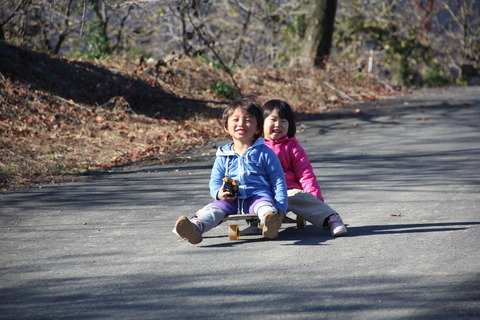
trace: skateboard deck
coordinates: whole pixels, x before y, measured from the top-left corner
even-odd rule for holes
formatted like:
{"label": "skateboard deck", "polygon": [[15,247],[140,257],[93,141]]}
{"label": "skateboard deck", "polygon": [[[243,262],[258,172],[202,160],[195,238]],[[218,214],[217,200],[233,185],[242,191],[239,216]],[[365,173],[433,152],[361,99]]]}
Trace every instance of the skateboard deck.
{"label": "skateboard deck", "polygon": [[[241,231],[238,224],[232,224],[228,226],[228,235],[230,240],[239,240],[241,235],[262,235],[262,230],[259,225],[260,221],[256,214],[237,214],[235,215],[230,215],[224,218],[222,222],[229,221],[234,221],[245,220],[249,226]],[[297,216],[295,220],[287,216],[285,216],[282,221],[282,224],[288,223],[292,224],[296,224],[299,229],[304,229],[306,223],[304,219]]]}

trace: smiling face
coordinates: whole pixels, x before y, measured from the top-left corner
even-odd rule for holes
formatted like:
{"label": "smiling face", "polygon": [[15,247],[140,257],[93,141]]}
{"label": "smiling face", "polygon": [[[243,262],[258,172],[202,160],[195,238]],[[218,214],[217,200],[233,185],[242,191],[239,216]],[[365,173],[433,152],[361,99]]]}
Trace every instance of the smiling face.
{"label": "smiling face", "polygon": [[275,109],[264,119],[264,135],[265,139],[272,140],[277,140],[282,138],[286,136],[288,132],[289,127],[289,123],[287,119],[281,118],[280,117],[277,110]]}
{"label": "smiling face", "polygon": [[234,141],[240,142],[244,144],[251,145],[255,139],[260,133],[258,129],[258,124],[256,118],[246,110],[238,106],[234,111],[228,118],[227,123],[225,127],[225,131],[231,136]]}

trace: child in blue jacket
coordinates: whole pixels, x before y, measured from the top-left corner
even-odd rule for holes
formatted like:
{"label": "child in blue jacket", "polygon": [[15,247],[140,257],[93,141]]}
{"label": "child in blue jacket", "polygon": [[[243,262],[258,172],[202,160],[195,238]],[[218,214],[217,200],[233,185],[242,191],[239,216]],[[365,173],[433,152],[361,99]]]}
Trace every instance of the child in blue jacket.
{"label": "child in blue jacket", "polygon": [[[202,234],[217,226],[227,215],[253,213],[259,216],[263,236],[270,239],[276,238],[282,222],[279,214],[284,214],[287,209],[287,188],[281,164],[275,153],[265,144],[264,139],[260,137],[263,131],[263,110],[255,103],[247,99],[242,99],[232,103],[224,110],[223,117],[224,128],[234,141],[223,146],[218,149],[209,184],[211,196],[216,200],[203,209],[201,214],[190,219],[182,215],[176,222],[174,231],[181,237],[193,244],[199,244],[203,239]],[[238,181],[238,191],[234,194],[226,188],[223,180],[226,176]]]}

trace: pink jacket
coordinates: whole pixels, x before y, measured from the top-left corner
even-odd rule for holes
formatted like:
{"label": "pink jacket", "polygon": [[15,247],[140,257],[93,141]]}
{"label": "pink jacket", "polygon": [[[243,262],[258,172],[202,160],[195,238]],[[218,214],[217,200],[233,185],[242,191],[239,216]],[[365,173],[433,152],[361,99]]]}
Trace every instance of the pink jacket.
{"label": "pink jacket", "polygon": [[309,159],[305,151],[295,137],[290,138],[286,135],[284,138],[272,141],[265,139],[265,144],[271,148],[276,153],[280,160],[286,179],[288,189],[300,189],[312,194],[322,201],[324,201],[319,184],[318,183]]}

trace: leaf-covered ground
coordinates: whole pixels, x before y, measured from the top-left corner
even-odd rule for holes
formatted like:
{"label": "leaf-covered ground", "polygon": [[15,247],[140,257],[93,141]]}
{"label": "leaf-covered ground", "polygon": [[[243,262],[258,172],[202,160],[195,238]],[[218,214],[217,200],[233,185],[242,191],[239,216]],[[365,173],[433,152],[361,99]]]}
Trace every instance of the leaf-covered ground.
{"label": "leaf-covered ground", "polygon": [[[2,190],[48,182],[80,179],[83,174],[105,170],[118,166],[143,163],[165,163],[175,161],[187,161],[214,151],[212,147],[217,140],[225,138],[220,122],[221,109],[228,100],[212,91],[211,85],[216,82],[233,84],[230,76],[210,63],[197,59],[175,56],[158,61],[132,61],[125,59],[85,61],[52,57],[0,43],[0,186]],[[275,69],[259,69],[250,68],[233,71],[233,75],[244,96],[252,98],[261,104],[269,99],[277,98],[287,100],[298,113],[319,113],[341,107],[345,104],[366,99],[375,99],[380,95],[391,94],[384,85],[373,78],[346,72],[339,66],[329,65],[325,70]]]}

